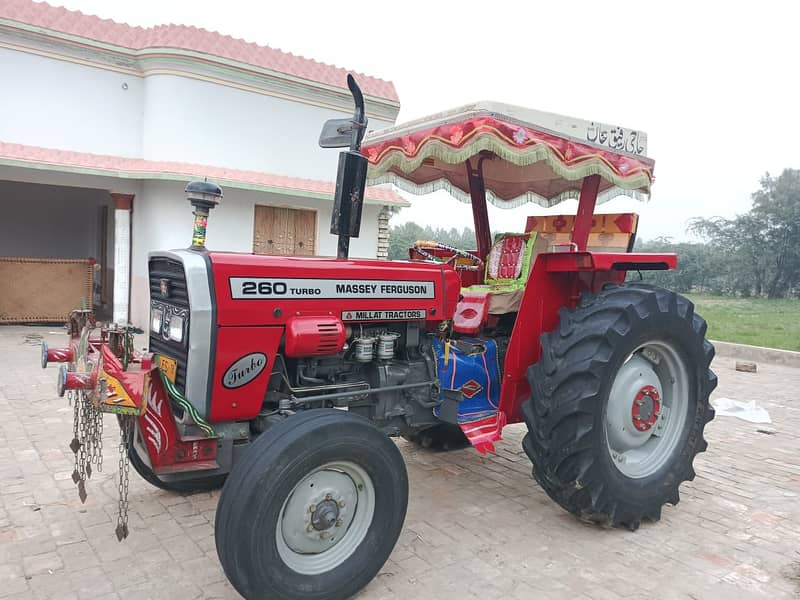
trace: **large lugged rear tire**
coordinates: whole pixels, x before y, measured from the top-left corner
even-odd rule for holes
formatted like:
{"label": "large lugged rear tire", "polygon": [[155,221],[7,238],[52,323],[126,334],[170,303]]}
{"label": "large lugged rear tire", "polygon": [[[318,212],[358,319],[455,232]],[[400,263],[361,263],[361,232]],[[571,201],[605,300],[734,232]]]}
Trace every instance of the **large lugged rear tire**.
{"label": "large lugged rear tire", "polygon": [[396,444],[364,418],[334,409],[317,409],[299,413],[270,428],[266,434],[259,436],[230,474],[222,492],[217,510],[215,526],[217,552],[225,572],[234,587],[247,599],[292,600],[333,600],[349,598],[370,582],[388,558],[400,534],[407,509],[408,483],[405,465]]}
{"label": "large lugged rear tire", "polygon": [[522,414],[529,430],[522,444],[533,464],[533,475],[552,499],[568,511],[592,522],[636,529],[643,519],[658,521],[663,504],[679,502],[679,485],[695,476],[692,464],[696,454],[707,449],[703,428],[715,416],[708,397],[718,382],[710,367],[715,348],[705,339],[706,325],[689,300],[673,292],[643,283],[609,287],[596,295],[584,295],[575,310],[562,309],[558,329],[541,336],[542,356],[538,363],[527,370],[532,393],[530,401],[523,403]]}

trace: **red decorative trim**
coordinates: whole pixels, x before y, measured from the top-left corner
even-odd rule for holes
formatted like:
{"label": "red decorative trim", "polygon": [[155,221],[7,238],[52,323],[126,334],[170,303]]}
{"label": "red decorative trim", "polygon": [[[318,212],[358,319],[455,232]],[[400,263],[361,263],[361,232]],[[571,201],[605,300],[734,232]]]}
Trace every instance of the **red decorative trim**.
{"label": "red decorative trim", "polygon": [[434,142],[445,146],[455,152],[474,142],[479,135],[490,135],[521,156],[535,147],[542,146],[548,149],[553,157],[566,167],[573,167],[590,160],[601,161],[620,178],[627,179],[644,173],[651,182],[653,178],[653,165],[648,161],[583,144],[531,128],[509,123],[490,117],[482,116],[436,127],[365,146],[361,151],[372,166],[377,166],[391,156],[400,153],[407,159],[415,159],[427,145]]}

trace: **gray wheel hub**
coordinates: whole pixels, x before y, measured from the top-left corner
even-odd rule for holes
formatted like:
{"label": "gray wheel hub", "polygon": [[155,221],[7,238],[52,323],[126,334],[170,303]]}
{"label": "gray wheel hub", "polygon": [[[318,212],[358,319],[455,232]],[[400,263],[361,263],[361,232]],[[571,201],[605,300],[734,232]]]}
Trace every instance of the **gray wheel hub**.
{"label": "gray wheel hub", "polygon": [[688,417],[689,397],[689,371],[682,356],[672,344],[664,341],[652,341],[637,348],[621,366],[614,379],[605,412],[605,431],[608,450],[615,465],[624,475],[633,478],[647,477],[662,468],[671,458],[685,428]]}
{"label": "gray wheel hub", "polygon": [[276,540],[279,553],[287,566],[300,573],[311,575],[329,571],[348,559],[364,539],[374,514],[375,502],[375,492],[371,479],[361,467],[350,461],[325,465],[312,471],[295,486],[281,509],[276,530]]}

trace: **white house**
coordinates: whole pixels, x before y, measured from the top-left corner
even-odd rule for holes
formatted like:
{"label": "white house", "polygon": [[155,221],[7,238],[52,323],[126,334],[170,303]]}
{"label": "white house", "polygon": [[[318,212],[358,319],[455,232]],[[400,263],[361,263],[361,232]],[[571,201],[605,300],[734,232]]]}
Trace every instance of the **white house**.
{"label": "white house", "polygon": [[[208,245],[210,249],[269,253],[336,254],[336,238],[328,233],[338,152],[318,148],[317,141],[324,120],[353,114],[345,70],[193,27],[170,25],[142,29],[28,0],[4,0],[0,5],[0,187],[0,256],[54,259],[94,257],[100,288],[96,310],[140,326],[147,324],[148,304],[147,255],[150,250],[189,246],[193,216],[182,192],[188,180],[204,178],[222,185],[225,198],[209,219]],[[360,238],[351,240],[352,257],[386,257],[386,229],[391,210],[408,204],[390,189],[373,188],[367,191]],[[393,83],[357,74],[366,99],[371,129],[393,125],[400,106]]]}

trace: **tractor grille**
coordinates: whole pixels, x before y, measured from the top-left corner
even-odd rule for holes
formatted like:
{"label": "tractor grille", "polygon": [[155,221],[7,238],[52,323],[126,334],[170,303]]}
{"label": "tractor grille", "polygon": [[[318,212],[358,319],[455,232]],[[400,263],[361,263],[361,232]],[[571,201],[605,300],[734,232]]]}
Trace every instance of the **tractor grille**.
{"label": "tractor grille", "polygon": [[[185,275],[183,266],[180,262],[165,258],[152,258],[149,262],[149,276],[150,298],[160,303],[187,310],[184,338],[182,343],[166,340],[159,334],[150,331],[149,340],[149,346],[150,352],[163,355],[176,360],[177,364],[176,381],[176,387],[185,394],[187,359],[188,361],[189,311],[189,302]],[[164,297],[161,292],[161,279],[168,279],[168,296]]]}

